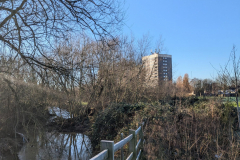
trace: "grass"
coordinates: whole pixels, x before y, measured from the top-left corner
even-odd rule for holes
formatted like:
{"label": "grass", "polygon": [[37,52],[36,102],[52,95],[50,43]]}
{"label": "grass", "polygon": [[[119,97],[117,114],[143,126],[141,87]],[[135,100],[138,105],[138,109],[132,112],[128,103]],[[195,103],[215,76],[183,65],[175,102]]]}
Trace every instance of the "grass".
{"label": "grass", "polygon": [[[235,107],[237,107],[236,100],[235,102],[236,98],[234,97],[224,97],[223,99],[222,97],[222,101],[225,105],[225,103],[229,103],[231,105]],[[239,103],[238,103],[240,107],[240,97],[238,97],[238,99]]]}
{"label": "grass", "polygon": [[[231,105],[235,107],[237,107],[237,106],[236,102],[235,102],[231,101],[233,102],[226,102],[224,103],[229,103]],[[238,104],[240,107],[240,102]]]}
{"label": "grass", "polygon": [[[237,107],[236,100],[235,102],[236,98],[234,97],[212,97],[214,96],[208,97],[199,97],[201,96],[197,97],[199,100],[202,99],[207,98],[205,99],[212,100],[216,98],[218,98],[222,100],[220,101],[224,104],[228,103],[229,104],[232,106]],[[239,103],[238,103],[240,107],[240,97],[238,97],[238,99]]]}
{"label": "grass", "polygon": [[[224,102],[229,101],[233,102],[231,101],[235,101],[236,98],[234,97],[223,97],[222,100]],[[240,97],[238,97],[239,102],[240,101]]]}
{"label": "grass", "polygon": [[83,106],[87,106],[88,104],[88,102],[81,102],[81,103]]}

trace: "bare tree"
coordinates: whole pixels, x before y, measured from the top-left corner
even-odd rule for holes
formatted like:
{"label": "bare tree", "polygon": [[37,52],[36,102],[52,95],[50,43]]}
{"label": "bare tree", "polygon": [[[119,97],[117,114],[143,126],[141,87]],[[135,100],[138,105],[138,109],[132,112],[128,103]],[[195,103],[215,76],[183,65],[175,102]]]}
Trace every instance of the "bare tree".
{"label": "bare tree", "polygon": [[[70,33],[83,32],[90,33],[97,39],[103,40],[107,37],[114,37],[113,30],[115,30],[121,27],[122,21],[124,16],[120,1],[110,0],[65,0],[19,0],[15,1],[9,0],[0,0],[0,42],[6,46],[8,51],[12,50],[14,55],[22,57],[28,64],[43,67],[43,66],[57,71],[62,71],[66,70],[65,66],[59,64],[59,62],[51,58],[52,50],[54,46],[55,42],[66,39]],[[40,56],[43,59],[39,59]]]}
{"label": "bare tree", "polygon": [[204,90],[202,86],[202,80],[197,78],[193,78],[190,83],[192,88],[193,88],[194,94],[196,94],[198,96],[202,96],[204,94]]}
{"label": "bare tree", "polygon": [[220,71],[218,71],[219,80],[225,85],[223,86],[234,86],[236,90],[235,99],[236,104],[237,106],[238,118],[239,130],[240,128],[240,110],[238,102],[238,91],[240,76],[240,57],[237,57],[236,54],[236,48],[234,44],[231,53],[229,59],[227,63],[223,68],[222,66]]}
{"label": "bare tree", "polygon": [[162,53],[166,51],[166,49],[164,45],[164,40],[162,36],[163,35],[160,35],[156,42],[155,47],[157,53],[159,53],[164,54]]}
{"label": "bare tree", "polygon": [[139,59],[141,60],[142,57],[147,55],[149,53],[151,42],[151,38],[149,34],[148,32],[148,34],[144,34],[141,39],[138,40],[138,45]]}

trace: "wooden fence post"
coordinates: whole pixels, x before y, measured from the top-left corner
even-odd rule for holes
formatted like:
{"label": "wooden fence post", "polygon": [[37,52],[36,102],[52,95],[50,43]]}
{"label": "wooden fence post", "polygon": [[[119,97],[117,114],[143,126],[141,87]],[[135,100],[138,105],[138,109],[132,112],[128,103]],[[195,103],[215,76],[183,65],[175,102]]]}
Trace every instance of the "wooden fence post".
{"label": "wooden fence post", "polygon": [[139,128],[141,125],[141,129],[139,133],[139,139],[141,139],[140,145],[143,150],[143,142],[144,138],[143,131],[143,123],[139,123]]}
{"label": "wooden fence post", "polygon": [[114,141],[101,140],[100,149],[102,151],[106,149],[108,149],[108,156],[107,160],[114,160]]}
{"label": "wooden fence post", "polygon": [[135,132],[135,130],[129,129],[129,134],[132,134],[133,136],[133,137],[129,142],[129,153],[131,154],[132,151],[133,153],[133,158],[131,159],[136,159],[137,155],[137,153],[135,152],[137,152],[136,148],[137,138]]}
{"label": "wooden fence post", "polygon": [[[121,160],[124,160],[123,147],[121,147]],[[121,141],[123,138],[123,133],[121,133]]]}

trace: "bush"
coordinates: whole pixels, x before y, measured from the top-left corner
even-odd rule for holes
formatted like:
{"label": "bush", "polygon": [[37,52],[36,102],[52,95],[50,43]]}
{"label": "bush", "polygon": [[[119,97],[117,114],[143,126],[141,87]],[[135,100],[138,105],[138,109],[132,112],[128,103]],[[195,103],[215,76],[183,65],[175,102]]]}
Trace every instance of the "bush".
{"label": "bush", "polygon": [[[144,147],[144,151],[145,159],[215,159],[217,155],[225,159],[233,159],[237,157],[239,158],[239,145],[236,133],[232,128],[235,124],[236,116],[234,109],[230,106],[224,105],[216,101],[208,101],[204,100],[201,102],[198,101],[195,105],[188,107],[176,107],[174,112],[169,112],[169,107],[162,106],[154,107],[148,106],[151,114],[148,114],[148,119],[145,130],[145,135],[146,143]],[[161,113],[158,108],[162,108]]]}
{"label": "bush", "polygon": [[95,122],[92,127],[92,131],[90,137],[92,144],[92,146],[95,146],[95,148],[99,148],[100,140],[113,140],[119,132],[123,127],[127,127],[132,121],[135,114],[135,111],[141,110],[146,106],[143,104],[138,104],[132,105],[124,103],[114,103],[109,105],[106,109],[99,113],[97,117],[96,118]]}

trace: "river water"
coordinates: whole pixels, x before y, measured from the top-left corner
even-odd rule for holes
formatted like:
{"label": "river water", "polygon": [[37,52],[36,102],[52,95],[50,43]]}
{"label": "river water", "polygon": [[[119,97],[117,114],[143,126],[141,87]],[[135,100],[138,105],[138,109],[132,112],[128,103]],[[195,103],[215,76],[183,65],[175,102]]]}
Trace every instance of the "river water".
{"label": "river water", "polygon": [[[79,133],[74,133],[48,132],[43,129],[39,129],[35,126],[34,128],[28,129],[23,138],[24,143],[19,152],[12,155],[8,155],[5,157],[0,157],[0,160],[16,160],[72,160],[86,160],[90,159],[92,153],[92,149],[90,139],[86,135]],[[49,114],[56,114],[50,118],[48,122],[53,121],[57,117],[61,117],[65,119],[70,118],[70,114],[65,110],[62,110],[56,107],[49,108]],[[24,134],[18,133],[22,135]]]}
{"label": "river water", "polygon": [[25,144],[18,153],[18,156],[19,160],[86,160],[90,158],[91,154],[91,146],[89,138],[85,135],[78,133],[62,133],[47,132],[39,134],[35,135],[32,135],[32,137],[29,137],[29,142],[25,143]]}

